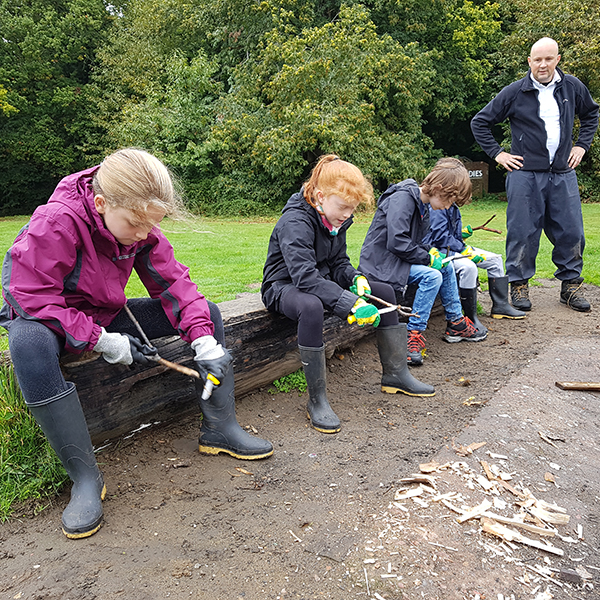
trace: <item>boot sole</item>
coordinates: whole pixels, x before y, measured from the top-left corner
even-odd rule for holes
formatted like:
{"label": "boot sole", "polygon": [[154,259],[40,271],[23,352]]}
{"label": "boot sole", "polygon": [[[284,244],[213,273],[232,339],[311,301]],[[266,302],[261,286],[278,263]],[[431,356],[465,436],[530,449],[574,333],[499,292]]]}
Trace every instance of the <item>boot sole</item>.
{"label": "boot sole", "polygon": [[514,316],[499,314],[491,314],[491,317],[495,319],[502,319],[504,318],[516,320],[524,319],[526,315],[518,316]]}
{"label": "boot sole", "polygon": [[[313,428],[321,433],[332,434],[338,433],[341,429],[341,424],[335,428],[327,428],[315,425],[312,421],[310,423]],[[310,415],[307,411],[307,416],[310,421]]]}
{"label": "boot sole", "polygon": [[409,357],[407,357],[407,365],[410,366],[422,366],[423,364],[423,359],[419,360],[413,360]]}
{"label": "boot sole", "polygon": [[411,396],[422,397],[430,397],[435,395],[435,391],[432,393],[416,393],[407,391],[399,388],[388,386],[382,386],[381,391],[385,393],[392,394],[400,393]]}
{"label": "boot sole", "polygon": [[561,298],[559,303],[563,304],[569,308],[576,311],[581,312],[590,312],[591,310],[591,306],[587,308],[583,309],[577,308]]}
{"label": "boot sole", "polygon": [[71,533],[67,532],[63,527],[62,530],[65,536],[70,539],[80,539],[84,538],[89,537],[97,532],[102,526],[102,522],[93,529],[89,531],[77,533]]}
{"label": "boot sole", "polygon": [[[100,517],[100,522],[91,529],[87,531],[83,532],[67,532],[63,526],[62,531],[65,536],[70,539],[80,539],[84,538],[89,537],[97,532],[101,528],[103,520],[103,516]],[[102,502],[104,500],[107,492],[106,485],[104,485],[100,497]]]}
{"label": "boot sole", "polygon": [[199,445],[199,452],[206,455],[217,455],[220,453],[224,453],[228,454],[233,457],[244,460],[256,460],[266,458],[273,454],[274,450],[265,453],[253,455],[246,455],[238,453],[232,450],[216,447],[210,447]]}
{"label": "boot sole", "polygon": [[452,337],[444,336],[444,340],[449,343],[456,343],[464,341],[471,342],[479,342],[483,341],[487,338],[487,334],[486,336],[475,339],[471,338],[461,337]]}
{"label": "boot sole", "polygon": [[317,426],[311,423],[311,426],[317,431],[327,434],[333,434],[337,433],[341,430],[341,426],[336,429],[327,429],[320,427]]}

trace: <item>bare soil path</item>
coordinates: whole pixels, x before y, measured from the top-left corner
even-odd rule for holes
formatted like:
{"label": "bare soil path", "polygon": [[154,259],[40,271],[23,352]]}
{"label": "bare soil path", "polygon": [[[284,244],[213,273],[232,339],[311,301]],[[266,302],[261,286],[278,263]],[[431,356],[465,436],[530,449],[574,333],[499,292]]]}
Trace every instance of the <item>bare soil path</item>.
{"label": "bare soil path", "polygon": [[[600,381],[598,362],[600,347],[600,289],[587,285],[586,292],[595,309],[586,315],[572,311],[558,303],[559,283],[544,281],[530,292],[535,309],[522,321],[481,319],[491,329],[486,342],[448,345],[441,340],[446,322],[435,316],[426,334],[428,354],[424,365],[412,373],[437,388],[432,399],[389,395],[379,392],[380,367],[373,337],[328,361],[330,401],[344,424],[339,435],[322,435],[306,425],[306,396],[259,391],[238,400],[238,420],[274,442],[275,456],[260,462],[239,461],[227,456],[207,457],[197,454],[197,418],[148,428],[103,450],[98,457],[108,486],[104,525],[96,535],[79,541],[67,540],[59,530],[60,514],[68,499],[68,489],[38,516],[25,515],[0,526],[0,598],[82,600],[197,598],[221,600],[314,599],[542,600],[575,598],[600,599],[600,393],[560,391],[554,381]],[[522,499],[495,482],[487,492],[477,477],[485,475],[481,461],[509,478],[508,485],[565,509],[570,523],[556,526],[559,535],[547,539],[563,556],[481,533],[478,519],[457,523],[455,513],[427,490],[415,499],[401,497],[418,486],[400,481],[419,471],[419,464],[436,462],[443,467],[432,473],[437,492],[455,507],[473,507],[488,499],[495,513],[512,517]],[[485,445],[462,457],[456,450],[484,441]],[[480,300],[489,314],[490,300],[485,292]],[[538,535],[522,531],[530,539],[545,540]]]}

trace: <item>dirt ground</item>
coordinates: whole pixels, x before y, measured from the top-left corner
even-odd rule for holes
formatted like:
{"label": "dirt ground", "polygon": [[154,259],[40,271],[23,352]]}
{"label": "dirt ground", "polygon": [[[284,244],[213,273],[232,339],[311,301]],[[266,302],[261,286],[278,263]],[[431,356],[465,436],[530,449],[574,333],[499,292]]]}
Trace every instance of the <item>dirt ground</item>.
{"label": "dirt ground", "polygon": [[[146,428],[100,452],[99,458],[108,488],[104,526],[91,538],[72,541],[59,532],[60,514],[68,500],[68,489],[38,516],[22,516],[0,526],[0,594],[1,598],[81,600],[200,598],[223,600],[349,598],[455,600],[600,599],[600,471],[600,393],[559,390],[555,381],[599,381],[600,289],[587,285],[586,295],[595,307],[590,314],[577,313],[559,304],[559,283],[546,280],[530,291],[534,308],[524,321],[481,319],[490,330],[486,342],[447,344],[441,340],[445,324],[442,316],[433,317],[426,335],[428,355],[423,366],[412,370],[415,376],[437,387],[432,399],[382,394],[379,388],[380,367],[373,337],[327,361],[329,400],[344,424],[339,435],[324,435],[307,426],[305,394],[272,394],[266,389],[238,399],[238,420],[273,442],[276,454],[263,461],[240,461],[224,455],[208,457],[197,454],[197,418]],[[551,512],[569,523],[556,525],[557,536],[545,537],[520,529],[527,538],[553,547],[545,550],[482,533],[479,519],[457,522],[457,512],[490,500],[490,511],[509,518],[519,512],[525,493],[551,504]],[[419,465],[434,462],[440,465],[421,486],[401,480],[419,472]],[[481,460],[515,491],[486,478]],[[490,299],[485,292],[479,299],[489,315]]]}

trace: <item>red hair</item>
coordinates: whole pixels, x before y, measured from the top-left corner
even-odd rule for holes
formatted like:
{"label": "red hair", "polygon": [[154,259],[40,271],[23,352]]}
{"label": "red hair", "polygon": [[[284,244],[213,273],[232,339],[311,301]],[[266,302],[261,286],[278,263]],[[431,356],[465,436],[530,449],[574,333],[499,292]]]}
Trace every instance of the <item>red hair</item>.
{"label": "red hair", "polygon": [[316,207],[317,203],[316,196],[319,190],[326,196],[336,195],[344,199],[347,203],[356,207],[362,202],[370,205],[373,200],[373,189],[371,183],[367,180],[358,167],[341,159],[332,153],[320,157],[309,178],[304,184],[304,197],[311,206]]}

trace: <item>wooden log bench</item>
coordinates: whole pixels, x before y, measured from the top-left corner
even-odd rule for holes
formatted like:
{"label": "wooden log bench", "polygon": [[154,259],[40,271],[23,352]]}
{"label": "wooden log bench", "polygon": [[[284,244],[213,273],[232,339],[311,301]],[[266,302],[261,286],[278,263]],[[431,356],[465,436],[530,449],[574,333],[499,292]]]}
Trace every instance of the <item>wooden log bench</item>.
{"label": "wooden log bench", "polygon": [[[137,366],[109,365],[95,352],[79,356],[67,355],[60,362],[66,380],[76,384],[93,441],[97,444],[126,434],[147,423],[164,422],[198,410],[194,382],[191,378],[160,365],[148,367]],[[224,322],[226,345],[233,355],[237,398],[299,369],[301,365],[297,348],[297,324],[288,319],[269,313],[264,307],[258,294],[243,294],[239,299],[219,303]],[[330,358],[337,348],[349,348],[362,338],[374,334],[371,327],[360,328],[334,316],[325,319],[324,338],[327,354]],[[176,335],[153,340],[162,358],[193,368],[193,356],[189,346]]]}

